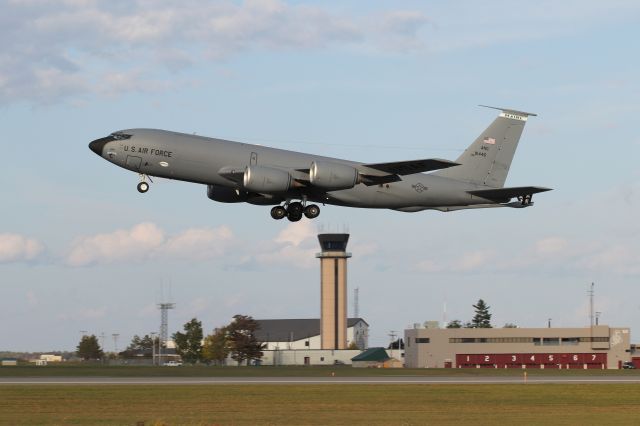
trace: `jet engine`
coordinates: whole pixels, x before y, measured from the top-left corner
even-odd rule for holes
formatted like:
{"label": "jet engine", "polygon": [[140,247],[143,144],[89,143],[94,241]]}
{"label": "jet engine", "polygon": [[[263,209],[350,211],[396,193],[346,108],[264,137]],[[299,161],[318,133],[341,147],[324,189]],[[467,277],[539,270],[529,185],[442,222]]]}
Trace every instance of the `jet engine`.
{"label": "jet engine", "polygon": [[338,163],[326,162],[317,162],[313,161],[310,170],[310,182],[315,186],[327,190],[339,190],[353,188],[359,181],[359,174],[357,170],[350,166]]}
{"label": "jet engine", "polygon": [[243,184],[245,188],[251,191],[261,193],[271,193],[286,192],[292,185],[292,177],[288,172],[275,168],[252,165],[246,168],[243,177]]}
{"label": "jet engine", "polygon": [[212,200],[220,202],[229,203],[245,202],[248,201],[248,194],[242,191],[238,191],[235,189],[217,185],[207,185],[207,197]]}

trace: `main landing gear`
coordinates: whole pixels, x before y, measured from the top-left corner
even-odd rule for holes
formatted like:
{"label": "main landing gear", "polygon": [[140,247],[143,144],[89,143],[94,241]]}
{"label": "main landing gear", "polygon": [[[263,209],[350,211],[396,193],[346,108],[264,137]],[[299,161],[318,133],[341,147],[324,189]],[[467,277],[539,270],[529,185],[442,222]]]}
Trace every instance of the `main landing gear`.
{"label": "main landing gear", "polygon": [[309,219],[313,219],[319,216],[320,212],[319,206],[312,204],[304,206],[302,202],[293,202],[284,205],[286,206],[276,206],[271,209],[271,218],[278,220],[282,219],[285,217],[292,222],[300,221],[303,215]]}
{"label": "main landing gear", "polygon": [[521,206],[525,207],[530,205],[533,204],[532,200],[532,196],[530,193],[529,195],[519,196],[517,198],[521,205]]}

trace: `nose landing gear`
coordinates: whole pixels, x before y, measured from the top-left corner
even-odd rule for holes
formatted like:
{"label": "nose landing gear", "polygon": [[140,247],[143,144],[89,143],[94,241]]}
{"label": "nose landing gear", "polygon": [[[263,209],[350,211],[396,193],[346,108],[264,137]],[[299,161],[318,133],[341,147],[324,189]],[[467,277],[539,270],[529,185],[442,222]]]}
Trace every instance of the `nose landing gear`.
{"label": "nose landing gear", "polygon": [[[140,174],[140,181],[137,186],[137,189],[139,193],[145,193],[149,190],[150,186],[146,181],[147,176],[148,175]],[[151,181],[151,179],[149,176],[149,180]]]}
{"label": "nose landing gear", "polygon": [[317,205],[313,204],[305,206],[300,202],[293,202],[284,205],[286,206],[277,206],[272,208],[270,213],[272,218],[278,220],[282,219],[285,217],[292,222],[296,222],[301,220],[303,215],[309,219],[313,219],[319,216],[320,212],[320,208]]}

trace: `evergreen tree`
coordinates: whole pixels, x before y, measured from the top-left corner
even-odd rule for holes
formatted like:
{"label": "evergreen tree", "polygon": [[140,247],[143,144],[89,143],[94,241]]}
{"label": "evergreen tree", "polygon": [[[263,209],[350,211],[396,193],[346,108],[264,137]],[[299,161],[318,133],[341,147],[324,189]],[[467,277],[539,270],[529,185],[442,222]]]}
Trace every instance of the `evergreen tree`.
{"label": "evergreen tree", "polygon": [[182,358],[184,362],[191,363],[195,363],[202,360],[202,344],[203,336],[202,323],[195,318],[184,324],[184,333],[178,332],[174,333],[172,337],[176,346],[176,351]]}
{"label": "evergreen tree", "polygon": [[456,319],[451,321],[447,324],[446,328],[462,328],[462,324],[461,321]]}
{"label": "evergreen tree", "polygon": [[491,323],[490,325],[491,315],[489,311],[490,306],[489,306],[480,298],[476,305],[472,305],[475,310],[475,314],[471,322],[471,328],[492,328]]}
{"label": "evergreen tree", "polygon": [[255,332],[258,328],[258,324],[251,316],[235,315],[233,321],[227,327],[227,335],[229,340],[231,357],[238,362],[239,365],[246,361],[248,363],[253,360],[259,360],[263,355],[262,349],[266,346],[256,340]]}
{"label": "evergreen tree", "polygon": [[216,328],[212,334],[206,336],[203,347],[202,356],[204,360],[219,365],[223,365],[230,352],[230,343],[229,341],[227,327],[222,327],[220,328]]}
{"label": "evergreen tree", "polygon": [[84,360],[97,360],[101,359],[104,355],[103,351],[100,346],[97,337],[94,335],[84,335],[80,341],[77,347],[77,355]]}

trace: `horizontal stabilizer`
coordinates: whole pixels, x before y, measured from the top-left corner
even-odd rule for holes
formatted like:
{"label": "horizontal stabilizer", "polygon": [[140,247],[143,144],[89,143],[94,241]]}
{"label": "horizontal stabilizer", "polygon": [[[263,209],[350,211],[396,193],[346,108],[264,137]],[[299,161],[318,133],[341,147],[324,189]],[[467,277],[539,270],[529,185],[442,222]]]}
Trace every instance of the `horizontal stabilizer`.
{"label": "horizontal stabilizer", "polygon": [[[400,175],[398,176],[408,175],[426,172],[443,169],[460,165],[458,163],[442,159],[422,159],[420,160],[414,160],[372,164],[365,164],[359,167],[372,169],[390,174]],[[362,170],[362,174],[368,174],[366,170]]]}
{"label": "horizontal stabilizer", "polygon": [[553,190],[550,188],[530,186],[528,187],[494,188],[490,189],[472,190],[467,192],[472,195],[476,196],[496,202],[507,202],[513,198],[529,196],[534,194]]}
{"label": "horizontal stabilizer", "polygon": [[[503,114],[522,117],[535,116],[538,114],[527,112],[511,109],[506,108],[496,107],[485,105],[480,105],[478,106],[497,110],[502,111]],[[517,117],[507,117],[510,118],[516,118],[517,120]]]}

